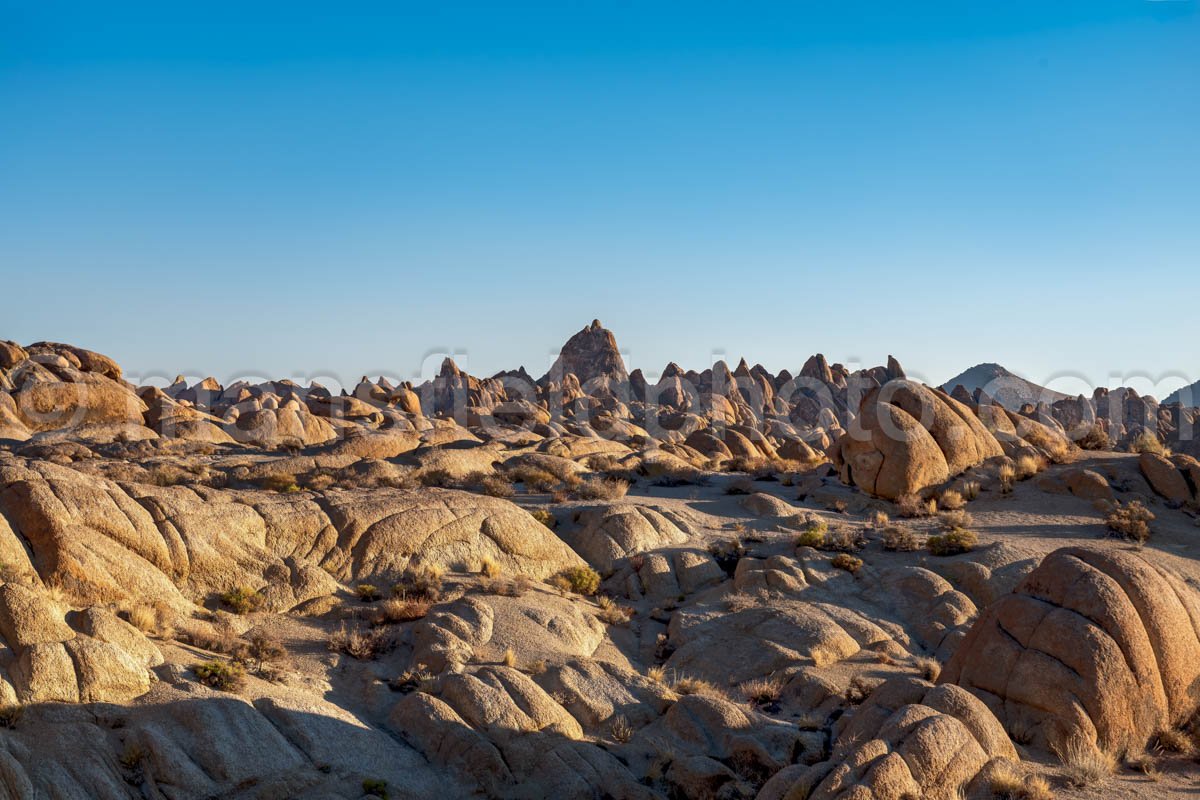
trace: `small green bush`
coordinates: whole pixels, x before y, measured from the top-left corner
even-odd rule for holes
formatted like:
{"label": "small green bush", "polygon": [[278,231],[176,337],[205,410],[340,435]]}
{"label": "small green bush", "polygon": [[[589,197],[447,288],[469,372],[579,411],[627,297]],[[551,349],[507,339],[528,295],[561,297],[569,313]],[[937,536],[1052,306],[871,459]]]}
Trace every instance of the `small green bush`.
{"label": "small green bush", "polygon": [[600,583],[600,575],[593,569],[586,566],[568,568],[563,571],[562,575],[571,591],[582,595],[592,595],[598,590]]}
{"label": "small green bush", "polygon": [[379,599],[381,595],[378,587],[374,585],[363,583],[356,586],[355,591],[360,600],[367,602],[373,602]]}
{"label": "small green bush", "polygon": [[855,573],[862,567],[864,563],[862,559],[845,553],[840,553],[831,560],[831,566],[851,573]]}
{"label": "small green bush", "polygon": [[387,782],[379,779],[364,779],[362,783],[363,792],[368,795],[385,799],[386,800],[389,796],[387,789]]}
{"label": "small green bush", "polygon": [[206,685],[220,690],[230,692],[237,691],[242,685],[244,681],[244,669],[239,665],[229,662],[215,660],[193,665],[193,670],[199,680]]}
{"label": "small green bush", "polygon": [[250,613],[259,609],[263,602],[263,596],[250,586],[241,586],[226,591],[219,596],[220,601],[233,612],[242,615]]}
{"label": "small green bush", "polygon": [[970,552],[978,545],[978,536],[970,530],[958,528],[944,534],[931,536],[927,539],[926,546],[930,553],[935,556],[947,556]]}

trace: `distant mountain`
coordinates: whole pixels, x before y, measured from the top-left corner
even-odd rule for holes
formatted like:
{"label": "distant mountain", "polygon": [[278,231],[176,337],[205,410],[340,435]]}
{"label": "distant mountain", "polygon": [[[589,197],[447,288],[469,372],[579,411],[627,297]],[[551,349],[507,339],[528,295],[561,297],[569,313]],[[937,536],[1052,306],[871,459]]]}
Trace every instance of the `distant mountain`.
{"label": "distant mountain", "polygon": [[941,388],[951,394],[957,386],[962,386],[970,395],[979,389],[1006,408],[1017,412],[1023,404],[1030,403],[1035,404],[1040,401],[1051,403],[1067,398],[1068,395],[1053,391],[1025,379],[994,363],[985,363],[974,366],[943,384]]}
{"label": "distant mountain", "polygon": [[1184,406],[1189,407],[1200,406],[1200,380],[1190,385],[1180,388],[1171,394],[1162,401],[1163,404],[1179,403]]}

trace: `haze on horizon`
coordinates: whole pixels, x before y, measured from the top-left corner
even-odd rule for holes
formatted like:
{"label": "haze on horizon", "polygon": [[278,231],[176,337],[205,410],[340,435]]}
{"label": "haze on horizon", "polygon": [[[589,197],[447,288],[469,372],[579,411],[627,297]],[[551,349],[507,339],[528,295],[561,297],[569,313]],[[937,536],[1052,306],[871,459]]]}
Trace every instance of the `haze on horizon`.
{"label": "haze on horizon", "polygon": [[0,339],[66,341],[113,355],[131,374],[413,376],[434,368],[444,352],[478,376],[523,365],[540,376],[566,338],[597,316],[614,332],[630,367],[656,375],[670,361],[701,370],[718,357],[795,371],[815,351],[849,364],[880,364],[892,352],[913,375],[938,383],[979,362],[994,361],[1039,382],[1067,370],[1109,386],[1113,375],[1144,373],[1157,396],[1200,377],[1192,313],[1200,238],[1200,161],[1194,154],[1200,123],[1200,15],[1195,1],[1075,0],[1053,4],[1019,0],[982,9],[949,2],[818,4],[643,6],[611,4],[366,4],[351,13],[309,3],[186,6],[0,3],[0,220],[0,281],[7,299]]}

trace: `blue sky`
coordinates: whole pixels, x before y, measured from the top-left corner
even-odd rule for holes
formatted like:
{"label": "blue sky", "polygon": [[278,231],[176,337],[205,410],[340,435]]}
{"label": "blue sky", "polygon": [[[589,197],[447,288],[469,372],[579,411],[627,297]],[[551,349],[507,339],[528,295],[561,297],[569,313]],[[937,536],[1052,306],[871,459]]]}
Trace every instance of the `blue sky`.
{"label": "blue sky", "polygon": [[670,360],[701,369],[717,355],[795,370],[810,353],[871,365],[894,352],[912,372],[936,382],[980,361],[997,361],[1038,380],[1070,370],[1092,384],[1143,372],[1165,387],[1200,378],[1194,318],[1200,239],[1200,12],[1197,1],[646,3],[561,1],[552,3],[359,3],[351,13],[328,3],[0,3],[0,286],[5,287],[0,339],[66,341],[112,354],[134,375],[415,376],[451,351],[477,375],[523,364],[540,375],[569,335],[597,316],[615,332],[630,364],[656,373]]}

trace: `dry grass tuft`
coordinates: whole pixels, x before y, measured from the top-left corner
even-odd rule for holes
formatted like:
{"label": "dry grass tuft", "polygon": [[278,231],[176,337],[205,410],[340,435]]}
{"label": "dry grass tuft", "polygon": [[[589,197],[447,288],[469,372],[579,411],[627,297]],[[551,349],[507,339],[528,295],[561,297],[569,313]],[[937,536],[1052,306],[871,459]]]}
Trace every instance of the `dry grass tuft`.
{"label": "dry grass tuft", "polygon": [[914,665],[923,679],[934,683],[940,675],[941,669],[941,664],[935,659],[927,657],[921,657],[914,660]]}
{"label": "dry grass tuft", "polygon": [[1012,492],[1016,481],[1016,470],[1013,465],[1006,463],[1000,466],[998,472],[998,477],[1001,487],[1002,494],[1008,494]]}
{"label": "dry grass tuft", "polygon": [[517,657],[515,652],[512,647],[507,647],[502,658],[502,662],[506,667],[515,668],[517,661]]}
{"label": "dry grass tuft", "polygon": [[773,704],[780,699],[784,685],[784,680],[779,677],[764,677],[750,680],[740,686],[741,695],[749,702],[755,705],[762,706]]}
{"label": "dry grass tuft", "polygon": [[1037,458],[1029,455],[1024,455],[1015,460],[1014,466],[1015,474],[1017,480],[1022,481],[1026,480],[1034,476],[1042,469],[1042,465]]}
{"label": "dry grass tuft", "polygon": [[610,732],[614,741],[624,744],[630,741],[634,734],[634,730],[627,718],[623,715],[617,715],[612,720],[610,724]]}
{"label": "dry grass tuft", "polygon": [[943,491],[938,501],[939,507],[950,511],[954,511],[963,508],[966,502],[963,496],[959,491],[952,489],[948,489]]}
{"label": "dry grass tuft", "polygon": [[666,668],[660,665],[656,665],[646,669],[646,678],[656,683],[664,683],[666,675]]}
{"label": "dry grass tuft", "polygon": [[727,695],[722,689],[711,683],[702,679],[680,676],[671,686],[672,690],[681,695],[694,695],[722,699],[728,699]]}
{"label": "dry grass tuft", "polygon": [[873,510],[867,515],[866,524],[871,527],[877,529],[881,529],[886,528],[889,524],[889,515],[881,510]]}
{"label": "dry grass tuft", "polygon": [[539,522],[549,529],[553,530],[556,525],[556,520],[552,513],[545,509],[534,509],[529,511],[530,515]]}
{"label": "dry grass tuft", "polygon": [[978,498],[982,487],[978,481],[965,481],[962,485],[962,494],[964,498],[969,501],[972,501]]}
{"label": "dry grass tuft", "polygon": [[1066,769],[1066,780],[1073,788],[1090,788],[1104,783],[1117,767],[1113,756],[1100,750],[1090,742],[1079,738],[1074,738],[1056,750],[1055,754]]}
{"label": "dry grass tuft", "polygon": [[490,557],[486,557],[481,561],[480,573],[488,578],[498,578],[502,573],[502,569],[499,563]]}
{"label": "dry grass tuft", "polygon": [[1002,761],[994,771],[989,781],[988,790],[993,800],[1053,800],[1053,793],[1048,782],[1044,778],[1033,776],[1021,777],[1014,766]]}

